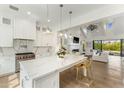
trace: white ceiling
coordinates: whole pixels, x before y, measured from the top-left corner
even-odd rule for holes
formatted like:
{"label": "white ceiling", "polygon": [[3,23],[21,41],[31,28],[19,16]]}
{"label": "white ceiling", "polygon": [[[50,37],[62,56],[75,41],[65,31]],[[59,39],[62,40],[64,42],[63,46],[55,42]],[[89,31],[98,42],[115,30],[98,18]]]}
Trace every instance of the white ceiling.
{"label": "white ceiling", "polygon": [[[69,13],[67,12],[71,11],[73,12],[72,15],[72,19],[86,14],[87,13],[100,8],[105,7],[105,5],[101,4],[64,4],[63,10],[63,14],[62,19],[63,19],[63,23],[66,22],[67,22],[69,26]],[[41,21],[42,25],[46,25],[48,24],[47,21],[47,11],[46,13],[47,9],[47,5],[45,4],[15,4],[17,5],[13,5],[19,8],[19,12],[13,12],[12,10],[9,12],[18,13],[23,15],[27,15],[26,13],[27,11],[31,11],[31,15],[37,18]],[[51,21],[49,24],[50,27],[53,28],[54,28],[60,24],[60,9],[59,4],[50,4],[48,5],[49,13],[49,18]],[[0,10],[3,9],[1,10],[8,11],[9,9],[9,5],[0,5]]]}

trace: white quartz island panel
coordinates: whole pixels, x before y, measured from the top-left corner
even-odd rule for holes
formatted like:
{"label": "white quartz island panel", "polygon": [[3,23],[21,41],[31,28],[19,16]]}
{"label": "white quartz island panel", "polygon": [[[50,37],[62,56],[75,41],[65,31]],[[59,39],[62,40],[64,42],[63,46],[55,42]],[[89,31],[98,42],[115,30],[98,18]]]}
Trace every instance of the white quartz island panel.
{"label": "white quartz island panel", "polygon": [[[82,55],[69,55],[64,58],[58,58],[57,56],[53,56],[45,57],[33,60],[25,61],[20,63],[21,65],[20,79],[20,83],[22,83],[22,81],[26,81],[28,84],[27,83],[26,87],[36,87],[38,86],[34,85],[34,82],[38,79],[42,81],[41,85],[43,86],[44,82],[43,84],[43,81],[49,82],[48,81],[50,82],[50,80],[51,79],[52,79],[51,82],[54,79],[52,78],[51,78],[52,77],[57,78],[55,79],[57,83],[58,82],[59,83],[59,80],[56,80],[56,79],[59,79],[59,72],[60,72],[73,66],[76,64],[80,63],[87,57],[85,57]],[[57,85],[53,84],[54,86],[51,85],[52,86],[46,86],[51,84],[49,83],[50,84],[45,84],[44,87],[53,87],[57,87],[58,86],[59,88],[59,84],[57,84],[56,84]],[[26,83],[21,84],[22,88],[23,86],[24,88]],[[51,77],[50,78],[48,78],[48,79],[46,78],[48,77]],[[55,83],[55,81],[54,81],[53,83]],[[45,79],[47,79],[46,81]],[[40,82],[39,80],[38,82]],[[39,87],[39,84],[38,85]]]}

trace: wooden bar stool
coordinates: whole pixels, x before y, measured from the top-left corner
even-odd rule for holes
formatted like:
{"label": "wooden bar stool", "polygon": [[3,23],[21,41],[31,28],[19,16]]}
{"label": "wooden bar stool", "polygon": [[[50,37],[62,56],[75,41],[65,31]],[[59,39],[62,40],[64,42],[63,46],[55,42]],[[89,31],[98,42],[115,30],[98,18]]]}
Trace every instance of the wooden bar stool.
{"label": "wooden bar stool", "polygon": [[80,70],[82,69],[86,69],[85,66],[87,60],[83,60],[85,61],[79,64],[75,65],[76,73],[76,80],[78,80],[80,75]]}
{"label": "wooden bar stool", "polygon": [[[92,84],[94,80],[93,75],[92,65],[92,61],[91,57],[88,57],[86,61],[85,59],[83,63],[82,61],[82,63],[75,66],[76,70],[76,80],[79,80],[77,79],[82,80],[84,79],[85,81],[82,82],[85,83],[88,87]],[[83,76],[81,72],[81,71],[83,70]],[[84,82],[87,81],[86,83]],[[85,71],[84,72],[84,70],[85,70]],[[82,78],[79,78],[80,77]]]}

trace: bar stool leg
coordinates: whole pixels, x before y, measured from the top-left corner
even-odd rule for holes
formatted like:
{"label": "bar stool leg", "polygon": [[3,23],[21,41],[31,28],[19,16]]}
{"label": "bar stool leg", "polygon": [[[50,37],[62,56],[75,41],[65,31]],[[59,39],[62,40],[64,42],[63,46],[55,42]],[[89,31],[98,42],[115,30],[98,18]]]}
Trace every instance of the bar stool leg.
{"label": "bar stool leg", "polygon": [[91,87],[89,86],[93,85],[94,81],[94,76],[92,70],[93,72],[92,67],[90,67],[89,70],[88,74],[89,72],[89,80],[90,82],[88,87]]}
{"label": "bar stool leg", "polygon": [[83,68],[85,78],[87,75],[87,69],[85,68]]}
{"label": "bar stool leg", "polygon": [[79,74],[79,68],[77,66],[76,71],[76,80],[78,80]]}

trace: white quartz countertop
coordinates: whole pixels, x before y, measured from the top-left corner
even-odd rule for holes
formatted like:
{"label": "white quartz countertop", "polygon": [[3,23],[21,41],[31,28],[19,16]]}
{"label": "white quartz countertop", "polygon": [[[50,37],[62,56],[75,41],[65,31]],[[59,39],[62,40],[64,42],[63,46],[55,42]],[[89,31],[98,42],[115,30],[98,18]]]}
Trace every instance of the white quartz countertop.
{"label": "white quartz countertop", "polygon": [[21,69],[25,70],[25,74],[26,72],[28,76],[28,78],[35,79],[35,78],[42,77],[46,75],[56,71],[60,71],[60,72],[70,67],[76,65],[74,64],[82,63],[80,62],[86,58],[86,57],[83,56],[85,55],[69,55],[64,58],[59,58],[56,56],[52,56],[40,58],[32,60],[31,60],[20,62],[21,68]]}

